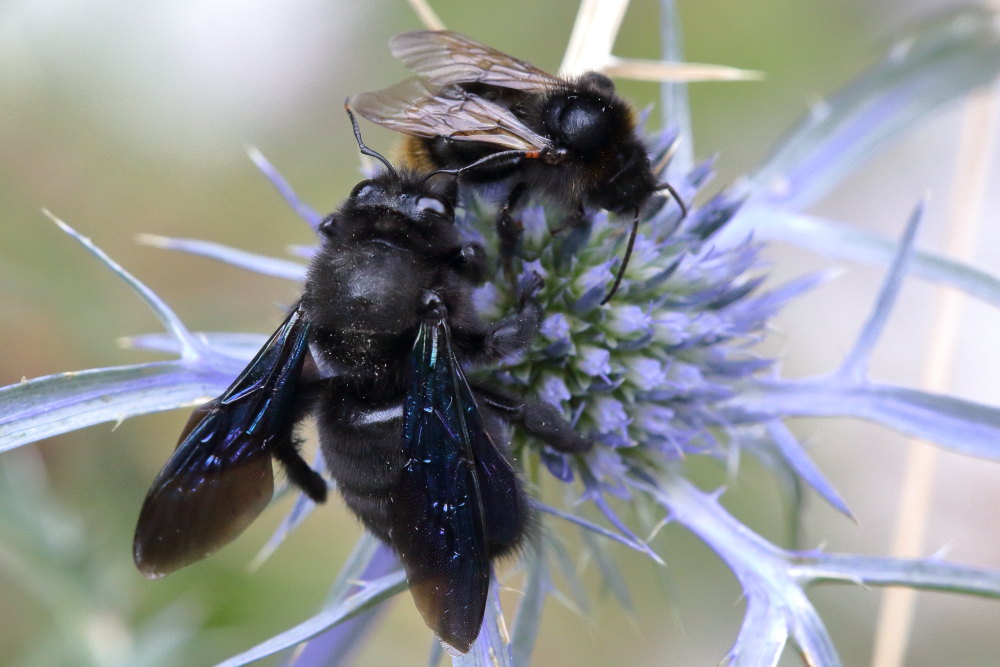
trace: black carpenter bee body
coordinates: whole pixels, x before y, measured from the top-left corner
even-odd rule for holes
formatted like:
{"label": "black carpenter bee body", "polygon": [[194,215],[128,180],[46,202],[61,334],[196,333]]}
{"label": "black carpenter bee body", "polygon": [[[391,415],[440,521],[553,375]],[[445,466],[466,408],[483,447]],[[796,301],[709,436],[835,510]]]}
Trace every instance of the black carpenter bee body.
{"label": "black carpenter bee body", "polygon": [[583,452],[591,447],[547,404],[519,399],[468,382],[464,369],[496,360],[525,348],[537,333],[542,313],[535,298],[542,282],[535,275],[522,282],[518,310],[492,325],[479,320],[471,300],[472,289],[485,278],[486,263],[482,247],[464,241],[454,219],[454,180],[395,170],[360,141],[361,150],[384,161],[388,171],[356,186],[347,201],[320,224],[321,247],[311,262],[302,299],[227,392],[195,411],[174,453],[151,486],[139,518],[134,545],[135,564],[147,576],[158,577],[204,557],[235,538],[265,508],[273,493],[272,457],[280,462],[290,480],[317,502],[326,499],[326,482],[302,460],[293,434],[296,423],[313,414],[325,460],[345,502],[369,530],[396,550],[405,568],[413,597],[427,624],[450,646],[465,653],[477,637],[485,609],[492,560],[516,550],[530,529],[530,508],[518,475],[509,461],[508,425],[515,424],[562,452]]}
{"label": "black carpenter bee body", "polygon": [[583,222],[585,208],[633,214],[632,231],[619,273],[604,302],[616,292],[631,253],[640,213],[659,190],[669,189],[686,216],[686,206],[670,185],[657,182],[645,144],[637,133],[634,111],[629,103],[616,94],[612,80],[596,71],[571,79],[560,78],[460,34],[447,31],[420,31],[401,34],[390,41],[390,50],[419,76],[378,92],[362,93],[351,98],[352,107],[369,120],[407,135],[403,148],[407,161],[424,169],[450,172],[472,182],[508,181],[509,192],[496,221],[502,256],[508,262],[519,240],[519,226],[511,214],[526,192],[538,192],[569,209],[571,225]]}

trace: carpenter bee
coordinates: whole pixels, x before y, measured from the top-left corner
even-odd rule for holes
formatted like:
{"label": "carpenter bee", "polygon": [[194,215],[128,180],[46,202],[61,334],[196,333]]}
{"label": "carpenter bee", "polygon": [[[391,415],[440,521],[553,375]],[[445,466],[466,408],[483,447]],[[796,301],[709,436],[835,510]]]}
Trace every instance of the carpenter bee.
{"label": "carpenter bee", "polygon": [[357,185],[339,209],[324,219],[319,228],[321,245],[310,266],[301,300],[227,391],[195,411],[175,451],[153,483],[141,510],[134,541],[134,561],[145,576],[159,577],[206,556],[237,537],[268,503],[273,493],[272,457],[280,463],[290,481],[318,503],[326,498],[327,482],[301,458],[293,429],[309,414],[315,418],[325,461],[343,499],[368,530],[392,547],[402,561],[415,602],[429,627],[451,648],[466,653],[478,635],[485,609],[492,559],[515,552],[532,526],[530,505],[509,456],[508,425],[516,425],[561,452],[585,452],[592,443],[574,432],[550,404],[513,397],[469,381],[465,371],[525,349],[536,334],[543,314],[536,299],[542,280],[533,274],[521,282],[518,309],[492,325],[480,320],[472,304],[472,289],[486,277],[485,250],[478,244],[465,242],[454,219],[455,180],[400,170],[363,144],[354,116],[350,116],[361,151],[382,161],[386,171]]}
{"label": "carpenter bee", "polygon": [[585,208],[602,208],[614,213],[633,213],[632,227],[621,266],[603,304],[617,292],[633,248],[641,210],[658,190],[669,190],[686,217],[687,209],[679,195],[668,183],[657,183],[646,147],[637,132],[633,107],[616,93],[611,79],[593,70],[573,79],[560,78],[460,34],[448,31],[417,31],[398,35],[390,41],[390,51],[419,76],[387,89],[355,95],[350,103],[362,117],[407,135],[403,150],[409,162],[420,168],[452,173],[476,182],[510,181],[511,187],[496,222],[502,258],[508,264],[519,240],[520,226],[511,214],[527,190],[535,190],[561,203],[571,211],[570,225],[582,223]]}

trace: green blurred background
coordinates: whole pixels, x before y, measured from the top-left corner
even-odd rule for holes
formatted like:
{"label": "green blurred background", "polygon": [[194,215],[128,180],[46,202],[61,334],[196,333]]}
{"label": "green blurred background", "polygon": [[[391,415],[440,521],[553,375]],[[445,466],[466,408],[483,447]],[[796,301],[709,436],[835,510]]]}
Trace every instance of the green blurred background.
{"label": "green blurred background", "polygon": [[[187,0],[128,4],[106,0],[6,0],[0,4],[0,340],[0,385],[59,371],[128,363],[153,358],[117,347],[117,337],[158,330],[158,322],[126,287],[39,212],[44,206],[83,232],[167,300],[193,330],[269,332],[298,287],[203,260],[136,244],[137,232],[209,239],[264,254],[284,255],[286,245],[311,243],[311,234],[245,157],[244,145],[257,145],[316,210],[332,210],[358,179],[358,154],[340,103],[351,92],[383,87],[406,75],[385,49],[389,36],[421,26],[405,2],[241,2]],[[317,607],[361,530],[336,501],[318,511],[258,572],[245,569],[288,505],[271,510],[232,547],[163,581],[147,582],[131,567],[131,531],[147,486],[170,451],[187,414],[175,412],[95,427],[0,456],[0,468],[17,481],[5,484],[0,509],[0,662],[7,664],[153,664],[208,665],[307,618]],[[917,18],[956,4],[942,0],[763,0],[756,2],[704,0],[680,3],[687,59],[762,70],[764,82],[693,85],[691,92],[697,157],[718,154],[718,177],[709,192],[751,170],[806,108],[879,58],[890,37]],[[742,608],[735,580],[705,547],[681,530],[669,526],[655,541],[669,563],[665,571],[615,546],[635,603],[630,613],[601,591],[591,566],[586,572],[596,603],[585,617],[550,599],[535,656],[538,665],[670,664],[715,665],[738,631]],[[860,520],[853,524],[809,497],[803,544],[882,555],[887,551],[906,445],[898,435],[859,423],[801,420],[796,427]],[[946,220],[960,113],[958,108],[934,118],[849,179],[814,211],[896,236],[913,206],[927,191],[932,194],[922,246],[939,248]],[[767,348],[792,376],[828,371],[848,347],[870,306],[881,269],[856,267],[783,313]],[[941,460],[927,540],[929,553],[947,544],[956,560],[999,567],[1000,545],[990,514],[1000,503],[998,467],[945,455]],[[557,67],[577,9],[575,2],[453,2],[433,3],[446,25],[552,71]],[[922,594],[908,665],[992,665],[1000,648],[1000,603]],[[934,290],[914,281],[907,289],[873,365],[876,378],[916,384]],[[996,313],[969,301],[954,391],[995,404],[1000,393]],[[879,592],[838,588],[816,590],[816,601],[848,666],[869,661]],[[787,508],[768,475],[747,459],[725,500],[734,513],[768,538],[787,544]],[[421,664],[432,639],[408,599],[399,598],[358,659],[358,664]],[[659,53],[657,3],[635,0],[616,46],[617,55],[652,58]],[[766,252],[779,280],[831,264],[811,254],[774,246]],[[987,267],[1000,264],[998,225],[983,225],[977,260]],[[619,89],[641,107],[659,98],[654,83],[621,82]],[[721,470],[696,461],[691,472],[707,489],[727,481]],[[388,151],[394,137],[367,126],[368,144]],[[998,210],[995,191],[986,210]]]}

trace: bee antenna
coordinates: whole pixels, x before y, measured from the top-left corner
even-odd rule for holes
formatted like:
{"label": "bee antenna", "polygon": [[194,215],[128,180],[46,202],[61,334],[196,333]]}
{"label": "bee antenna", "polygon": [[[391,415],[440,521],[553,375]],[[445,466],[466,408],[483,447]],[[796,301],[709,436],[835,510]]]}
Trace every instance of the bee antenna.
{"label": "bee antenna", "polygon": [[423,180],[423,184],[430,180],[430,178],[436,175],[447,175],[452,176],[455,180],[457,182],[459,175],[457,170],[441,169],[437,169],[439,170],[434,170],[426,174]]}
{"label": "bee antenna", "polygon": [[[600,304],[602,306],[608,303],[617,291],[621,283],[632,253],[637,235],[639,219],[639,209],[636,208],[634,217],[624,256],[611,288]],[[681,205],[683,210],[683,203]]]}
{"label": "bee antenna", "polygon": [[[637,235],[639,219],[639,208],[636,208],[628,241],[623,259],[612,286],[605,298],[601,301],[600,305],[605,305],[610,301],[619,288],[632,253]],[[655,185],[655,190],[661,190],[666,189],[677,203],[681,210],[681,220],[687,217],[689,212],[686,205],[675,188],[666,182]]]}
{"label": "bee antenna", "polygon": [[394,178],[399,179],[399,174],[390,162],[381,154],[366,146],[362,139],[359,127],[354,115],[350,107],[350,98],[347,98],[344,103],[344,108],[349,117],[360,152],[363,154],[377,159],[384,164],[388,171]]}
{"label": "bee antenna", "polygon": [[680,207],[681,211],[681,221],[688,216],[688,208],[675,188],[666,181],[655,186],[655,190],[667,190]]}
{"label": "bee antenna", "polygon": [[489,154],[469,164],[457,169],[438,169],[430,172],[427,176],[427,178],[436,174],[449,174],[458,177],[465,172],[479,167],[485,164],[487,165],[496,162],[502,162],[503,160],[517,158],[540,158],[539,151],[528,151],[517,149],[511,150],[503,151]]}

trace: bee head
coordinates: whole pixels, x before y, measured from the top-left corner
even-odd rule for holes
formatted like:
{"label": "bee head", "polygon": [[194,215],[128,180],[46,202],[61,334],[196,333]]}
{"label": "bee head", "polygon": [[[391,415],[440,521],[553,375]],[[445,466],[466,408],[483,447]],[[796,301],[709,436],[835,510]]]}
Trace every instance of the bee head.
{"label": "bee head", "polygon": [[421,252],[436,246],[454,244],[460,236],[454,224],[455,216],[451,188],[437,182],[445,179],[426,180],[422,175],[409,171],[397,172],[393,170],[358,183],[342,206],[321,223],[319,230],[327,239],[349,243],[380,242]]}
{"label": "bee head", "polygon": [[637,141],[631,141],[618,146],[613,154],[607,158],[603,164],[604,171],[601,175],[606,177],[600,188],[595,188],[591,203],[614,213],[621,213],[642,206],[655,191],[657,187],[648,156],[643,145]]}
{"label": "bee head", "polygon": [[434,245],[433,241],[438,236],[442,242],[450,242],[457,233],[454,229],[454,201],[457,193],[454,179],[431,178],[407,170],[399,171],[383,156],[365,145],[356,120],[346,100],[345,107],[361,153],[378,159],[385,167],[385,172],[357,184],[339,210],[326,217],[319,226],[320,233],[329,240],[343,242],[381,241],[396,246],[417,249]]}

